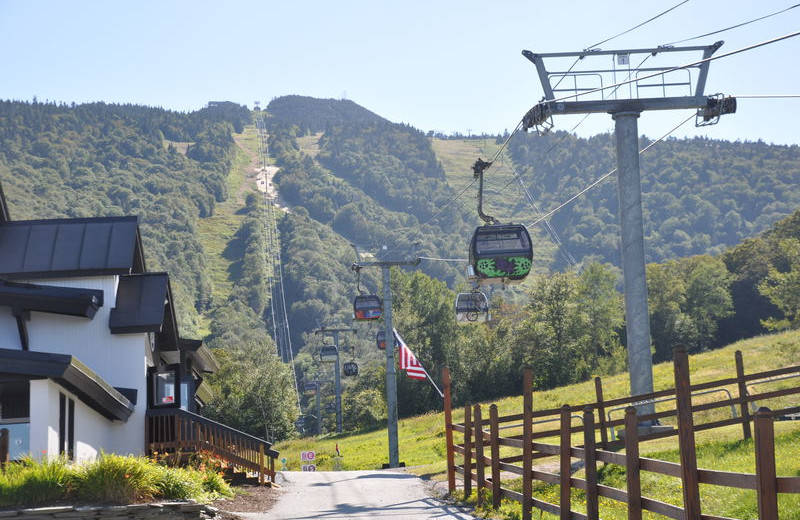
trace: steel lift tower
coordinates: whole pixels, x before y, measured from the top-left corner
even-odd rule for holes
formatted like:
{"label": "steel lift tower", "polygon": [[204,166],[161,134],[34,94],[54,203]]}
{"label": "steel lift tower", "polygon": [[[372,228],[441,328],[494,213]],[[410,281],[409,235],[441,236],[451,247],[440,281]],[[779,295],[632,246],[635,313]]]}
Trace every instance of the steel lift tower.
{"label": "steel lift tower", "polygon": [[[628,356],[631,395],[641,395],[653,392],[652,360],[645,266],[637,120],[642,112],[652,110],[696,109],[696,126],[703,126],[716,123],[721,115],[736,112],[735,98],[703,94],[711,57],[724,43],[720,41],[708,46],[676,47],[662,47],[647,49],[609,50],[590,49],[579,52],[536,54],[526,50],[521,53],[535,65],[544,91],[544,98],[523,117],[522,126],[525,130],[534,127],[541,132],[552,127],[552,115],[611,113],[615,126],[621,256],[622,254]],[[700,55],[700,59],[675,66],[667,63],[676,53]],[[645,402],[640,408],[640,414],[654,413],[654,404]],[[553,67],[564,67],[559,70],[547,70],[545,60]],[[581,61],[584,65],[579,72],[574,70]]]}
{"label": "steel lift tower", "polygon": [[383,312],[384,328],[387,347],[385,351],[386,355],[386,388],[387,410],[387,425],[389,461],[384,467],[393,468],[400,467],[399,456],[398,433],[397,387],[395,363],[394,332],[392,310],[392,300],[390,268],[396,266],[417,266],[420,262],[420,258],[397,260],[380,259],[373,261],[362,261],[361,254],[358,248],[354,246],[358,260],[353,265],[354,270],[364,267],[381,267],[383,284]]}

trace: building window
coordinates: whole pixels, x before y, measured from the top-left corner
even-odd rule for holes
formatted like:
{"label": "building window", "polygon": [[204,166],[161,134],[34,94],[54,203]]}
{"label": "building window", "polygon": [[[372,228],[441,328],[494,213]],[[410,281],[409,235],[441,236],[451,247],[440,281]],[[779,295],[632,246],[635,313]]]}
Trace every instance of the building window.
{"label": "building window", "polygon": [[68,398],[65,394],[61,393],[59,395],[59,452],[71,460],[74,458],[74,426],[75,404],[74,399]]}
{"label": "building window", "polygon": [[174,405],[177,403],[176,384],[176,375],[175,371],[168,371],[166,372],[158,372],[154,374],[153,379],[154,386],[153,387],[154,406],[161,406]]}
{"label": "building window", "polygon": [[0,383],[0,422],[17,422],[28,421],[30,415],[29,384],[28,380],[20,382]]}
{"label": "building window", "polygon": [[7,429],[9,433],[9,460],[19,460],[29,454],[29,444],[30,398],[28,381],[0,383],[0,429]]}

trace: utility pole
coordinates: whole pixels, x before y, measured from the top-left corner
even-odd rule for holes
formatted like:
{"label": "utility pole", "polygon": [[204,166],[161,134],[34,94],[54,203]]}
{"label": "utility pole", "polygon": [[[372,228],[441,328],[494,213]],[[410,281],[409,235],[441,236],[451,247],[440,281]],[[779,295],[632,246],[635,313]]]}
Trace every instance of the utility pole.
{"label": "utility pole", "polygon": [[386,380],[387,418],[387,426],[389,449],[389,468],[396,468],[400,466],[399,459],[398,434],[397,389],[396,372],[394,358],[394,329],[392,321],[392,296],[390,284],[390,267],[395,266],[417,266],[421,259],[393,261],[377,261],[361,262],[360,254],[356,248],[359,258],[359,262],[353,264],[353,270],[362,267],[378,267],[382,268],[383,286],[383,316],[385,328],[386,347]]}
{"label": "utility pole", "polygon": [[[736,112],[736,98],[703,95],[710,58],[724,42],[720,41],[712,45],[676,48],[672,47],[604,51],[597,49],[568,53],[535,54],[527,50],[521,53],[536,66],[545,97],[523,117],[523,128],[550,129],[553,115],[604,113],[611,114],[615,122],[620,234],[620,242],[623,270],[628,358],[630,376],[631,396],[653,393],[652,361],[645,261],[637,121],[642,111],[653,110],[697,109],[696,126],[715,124],[721,115]],[[701,60],[677,66],[666,65],[660,61],[676,52],[702,52]],[[582,60],[584,64],[598,58],[605,60],[611,57],[611,68],[606,61],[600,61],[600,67],[573,71],[573,67]],[[575,63],[560,70],[548,70],[543,63],[545,59],[562,64],[565,59]],[[641,414],[654,413],[654,404],[646,403],[639,407]],[[642,56],[639,66],[631,67],[631,56]],[[692,87],[692,73],[696,74],[696,85]],[[654,92],[657,97],[641,96]],[[579,101],[578,96],[593,99]],[[648,67],[641,67],[647,61]]]}
{"label": "utility pole", "polygon": [[[325,337],[330,335],[333,339],[335,350],[335,397],[336,419],[336,425],[337,433],[342,433],[342,417],[341,394],[339,346],[339,333],[344,332],[356,332],[356,329],[348,328],[340,328],[332,329],[324,327],[315,331],[315,334],[321,333],[324,344]],[[321,361],[325,361],[321,357]]]}

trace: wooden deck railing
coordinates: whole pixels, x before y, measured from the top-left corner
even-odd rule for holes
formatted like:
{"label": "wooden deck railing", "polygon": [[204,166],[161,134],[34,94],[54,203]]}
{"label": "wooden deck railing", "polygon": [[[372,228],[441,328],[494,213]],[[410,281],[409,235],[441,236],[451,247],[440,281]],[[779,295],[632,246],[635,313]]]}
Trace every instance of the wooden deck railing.
{"label": "wooden deck railing", "polygon": [[[800,379],[789,387],[755,393],[753,383],[780,380],[800,374],[800,365],[745,376],[740,352],[736,353],[737,377],[693,385],[690,381],[688,355],[684,349],[677,349],[674,358],[675,388],[646,395],[603,401],[601,382],[596,383],[598,402],[533,412],[532,370],[525,368],[523,387],[523,413],[500,417],[496,405],[490,405],[488,421],[480,405],[465,405],[463,423],[453,423],[448,370],[444,373],[448,484],[451,493],[456,491],[456,473],[462,475],[465,495],[471,495],[475,483],[478,504],[485,504],[491,491],[491,506],[497,508],[503,498],[522,503],[522,519],[530,520],[533,507],[566,519],[599,519],[599,496],[618,502],[617,507],[627,507],[629,519],[640,520],[645,510],[678,520],[722,520],[716,516],[701,512],[699,483],[757,491],[759,519],[778,520],[778,493],[800,493],[800,477],[776,477],[773,420],[799,413]],[[737,473],[697,468],[694,433],[740,423],[744,439],[751,436],[750,422],[754,424],[755,474]],[[651,472],[681,479],[683,507],[641,496],[641,472]],[[639,442],[676,435],[680,454],[680,464],[639,457]],[[598,463],[616,464],[626,468],[626,490],[598,483]],[[559,504],[553,504],[532,496],[534,480],[559,486]],[[692,404],[693,396],[717,388],[726,388],[732,397]],[[789,396],[792,400],[773,411],[762,407],[750,414],[750,404]],[[571,491],[574,487],[585,492],[585,513],[571,511]],[[557,473],[534,468],[534,460],[557,457]],[[655,413],[638,416],[636,405],[659,400]],[[674,421],[674,428],[649,428],[654,419]],[[572,477],[572,466],[575,459],[584,467],[584,478]],[[522,480],[520,492],[503,486],[504,471],[506,480]],[[624,417],[612,420],[606,417],[606,410],[624,408]],[[619,439],[610,439],[608,433],[612,427],[623,433]],[[454,432],[463,435],[463,443],[455,443]],[[557,444],[538,442],[547,438],[557,438]],[[731,418],[719,411],[732,408]],[[462,457],[462,465],[455,464],[456,453]],[[537,427],[551,422],[557,423],[557,427]],[[573,444],[573,435],[580,439],[581,444]],[[612,451],[624,448],[624,454]]]}
{"label": "wooden deck railing", "polygon": [[274,482],[275,474],[275,462],[279,453],[273,449],[271,443],[195,414],[181,409],[164,409],[162,410],[148,410],[146,416],[146,450],[150,453],[188,454],[204,450],[223,460],[233,467],[245,472],[258,475],[259,483],[263,485],[268,481]]}

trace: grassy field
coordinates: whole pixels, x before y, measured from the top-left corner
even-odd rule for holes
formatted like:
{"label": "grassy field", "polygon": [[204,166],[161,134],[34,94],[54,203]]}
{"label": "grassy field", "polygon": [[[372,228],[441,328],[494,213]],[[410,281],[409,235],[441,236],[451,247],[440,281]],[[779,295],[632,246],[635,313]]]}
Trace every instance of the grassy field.
{"label": "grassy field", "polygon": [[[797,364],[800,352],[800,331],[792,331],[738,342],[722,349],[690,356],[692,383],[716,380],[735,375],[734,352],[742,350],[746,374]],[[388,443],[386,429],[355,434],[298,439],[276,445],[288,470],[298,470],[300,466],[300,451],[312,450],[317,453],[317,465],[320,470],[333,470],[335,450],[337,444],[342,457],[339,463],[342,469],[378,469],[388,460]],[[414,473],[437,480],[445,479],[445,445],[443,412],[399,420],[398,434],[400,458]],[[754,472],[752,441],[743,442],[740,425],[697,433],[698,467],[743,472]],[[728,488],[702,485],[701,490],[704,512],[739,518],[750,518],[756,504],[754,491],[734,491]],[[778,476],[800,476],[800,421],[775,422]],[[555,408],[565,404],[577,405],[595,401],[594,382],[587,382],[533,394],[534,410]],[[643,489],[646,496],[680,505],[682,500],[679,480],[645,473]],[[677,441],[674,437],[640,444],[641,455],[671,461],[678,461]],[[621,374],[603,379],[604,396],[607,400],[628,395],[628,374]],[[654,365],[654,380],[656,390],[674,387],[672,363]],[[781,518],[800,518],[800,496],[785,495],[781,497]],[[500,416],[521,413],[522,397],[510,397],[492,402],[498,405]],[[604,476],[608,485],[624,486],[624,473],[609,465]],[[542,485],[536,488],[537,497],[558,504],[556,492],[552,487]],[[612,513],[615,505],[607,503],[602,513],[604,518],[625,518],[624,507],[615,506],[623,511],[618,515]],[[797,383],[796,379],[776,383],[771,387],[757,389],[763,391]],[[454,411],[455,421],[463,421],[463,408]],[[695,403],[722,397],[710,395],[695,399]],[[759,402],[759,406],[778,407],[780,403]],[[573,507],[578,510],[581,496],[576,496]],[[510,506],[506,517],[514,518],[514,508]],[[717,414],[727,414],[725,409]]]}

